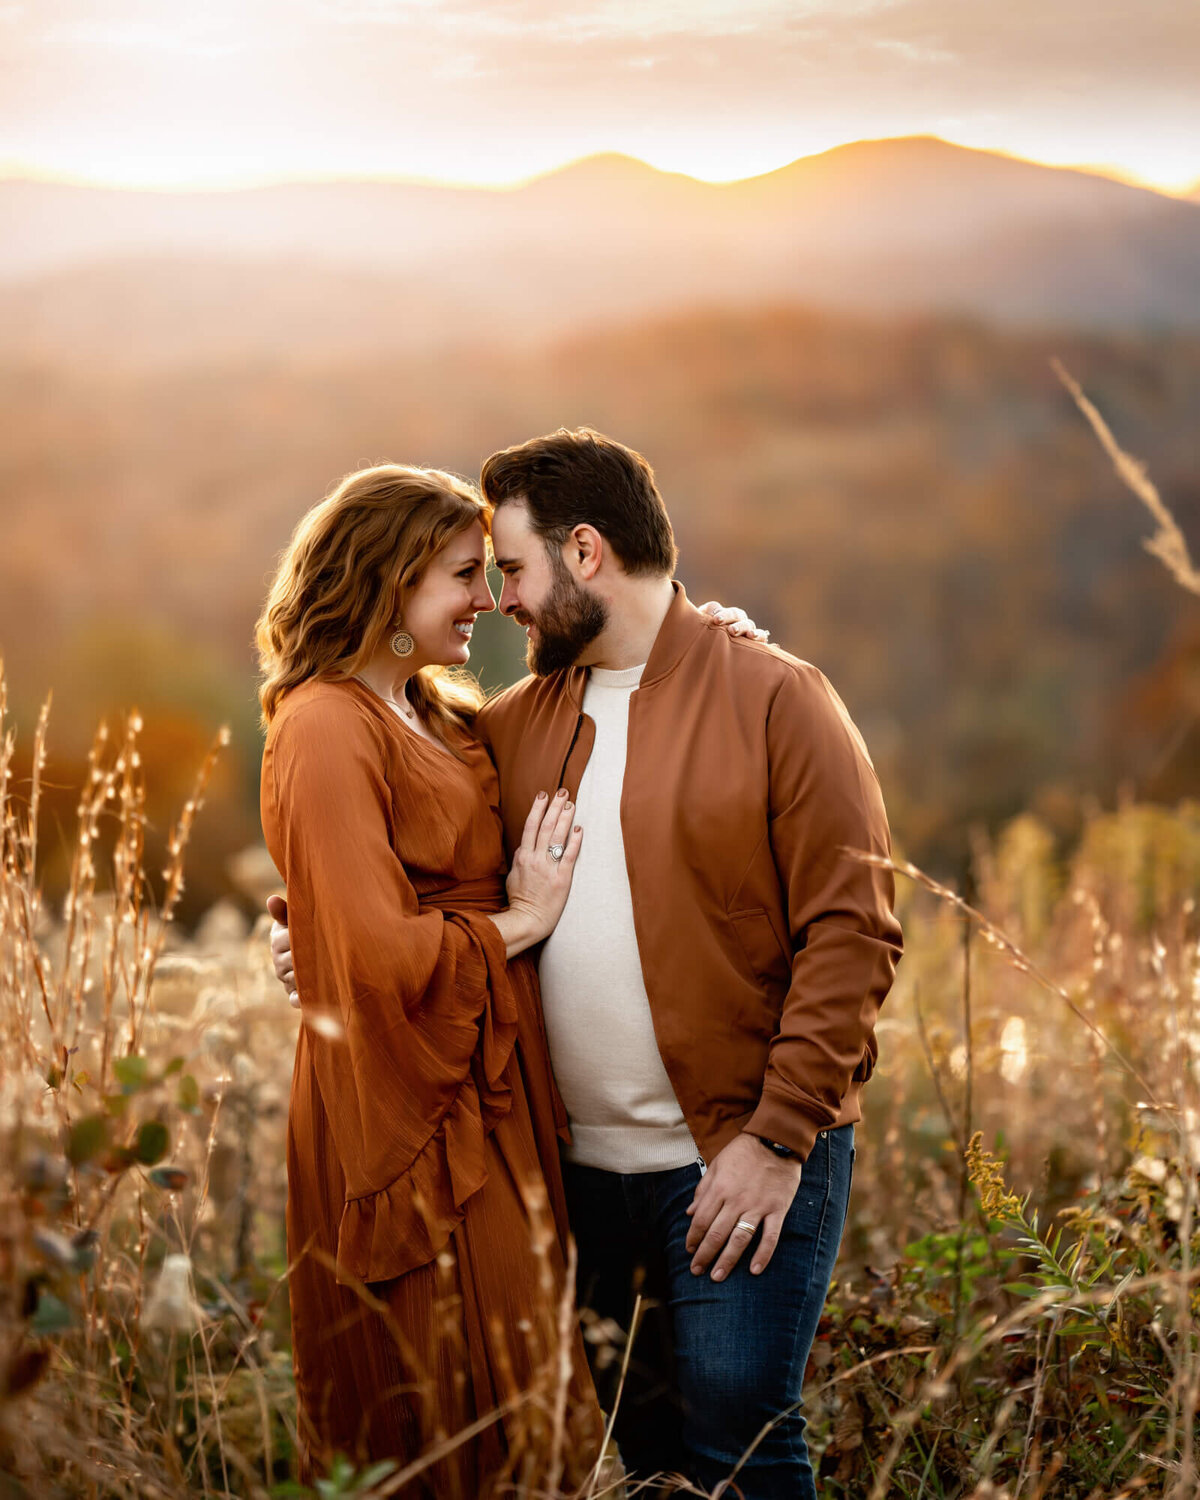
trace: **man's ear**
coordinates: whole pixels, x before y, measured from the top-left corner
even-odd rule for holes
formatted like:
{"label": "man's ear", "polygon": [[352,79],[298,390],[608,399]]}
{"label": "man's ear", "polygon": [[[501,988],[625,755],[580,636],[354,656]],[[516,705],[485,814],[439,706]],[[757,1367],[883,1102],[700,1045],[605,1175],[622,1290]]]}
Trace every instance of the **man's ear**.
{"label": "man's ear", "polygon": [[573,570],[582,581],[590,581],[598,571],[604,558],[605,544],[602,536],[593,526],[582,524],[574,528],[567,544],[567,555]]}

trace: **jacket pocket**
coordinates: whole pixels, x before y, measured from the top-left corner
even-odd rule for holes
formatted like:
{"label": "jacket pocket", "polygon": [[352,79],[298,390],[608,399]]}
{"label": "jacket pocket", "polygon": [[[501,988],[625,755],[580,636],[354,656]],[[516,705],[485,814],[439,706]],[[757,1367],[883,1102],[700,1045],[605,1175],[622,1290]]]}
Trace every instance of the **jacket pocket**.
{"label": "jacket pocket", "polygon": [[873,1073],[878,1053],[878,1043],[873,1032],[867,1040],[863,1055],[855,1069],[852,1078],[852,1082],[861,1083],[868,1081]]}
{"label": "jacket pocket", "polygon": [[744,956],[756,979],[763,985],[772,986],[789,983],[791,968],[790,959],[779,940],[765,910],[757,909],[730,914],[730,921]]}

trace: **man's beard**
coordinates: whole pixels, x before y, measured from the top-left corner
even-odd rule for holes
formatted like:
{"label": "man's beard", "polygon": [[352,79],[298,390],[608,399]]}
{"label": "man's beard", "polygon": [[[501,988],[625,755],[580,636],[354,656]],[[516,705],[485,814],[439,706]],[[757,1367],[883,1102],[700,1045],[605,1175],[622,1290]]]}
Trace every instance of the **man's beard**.
{"label": "man's beard", "polygon": [[528,640],[526,657],[529,670],[536,675],[545,676],[573,665],[584,649],[595,639],[608,623],[609,611],[606,603],[578,585],[557,553],[551,553],[551,563],[554,576],[550,590],[538,614],[529,616],[538,634]]}

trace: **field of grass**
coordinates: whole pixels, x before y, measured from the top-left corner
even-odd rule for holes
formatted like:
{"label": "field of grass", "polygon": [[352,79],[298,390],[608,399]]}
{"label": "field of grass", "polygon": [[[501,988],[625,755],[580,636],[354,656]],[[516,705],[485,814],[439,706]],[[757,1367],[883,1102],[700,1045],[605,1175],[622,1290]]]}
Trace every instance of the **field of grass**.
{"label": "field of grass", "polygon": [[[1091,816],[1079,846],[1064,854],[1034,817],[1021,817],[975,852],[975,910],[911,872],[898,877],[908,951],[880,1024],[880,1068],[868,1091],[851,1215],[836,1283],[814,1348],[807,1391],[810,1436],[826,1497],[1195,1496],[1200,1385],[1200,1226],[1196,1225],[1200,1036],[1200,803],[1167,809],[1135,804]],[[159,1497],[297,1494],[283,1231],[285,1113],[296,1025],[272,977],[264,934],[219,911],[186,941],[170,922],[205,774],[182,812],[155,911],[142,865],[143,807],[136,722],[98,740],[80,805],[70,894],[61,912],[41,906],[34,855],[40,786],[12,784],[13,739],[0,750],[4,803],[0,944],[0,1464],[2,1495]],[[394,1493],[395,1474],[346,1469],[322,1493]],[[548,1493],[529,1481],[513,1493]]]}

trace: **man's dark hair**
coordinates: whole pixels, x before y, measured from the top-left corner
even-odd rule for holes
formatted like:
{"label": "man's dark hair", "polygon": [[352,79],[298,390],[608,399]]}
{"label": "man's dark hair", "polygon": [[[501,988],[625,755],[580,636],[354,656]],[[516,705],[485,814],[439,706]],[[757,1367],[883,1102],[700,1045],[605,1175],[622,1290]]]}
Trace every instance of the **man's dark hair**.
{"label": "man's dark hair", "polygon": [[553,553],[560,549],[576,525],[591,525],[605,538],[628,574],[672,576],[678,555],[669,519],[649,463],[638,453],[587,427],[560,430],[498,452],[487,459],[481,471],[481,487],[486,500],[496,508],[513,499],[526,501],[532,527]]}

